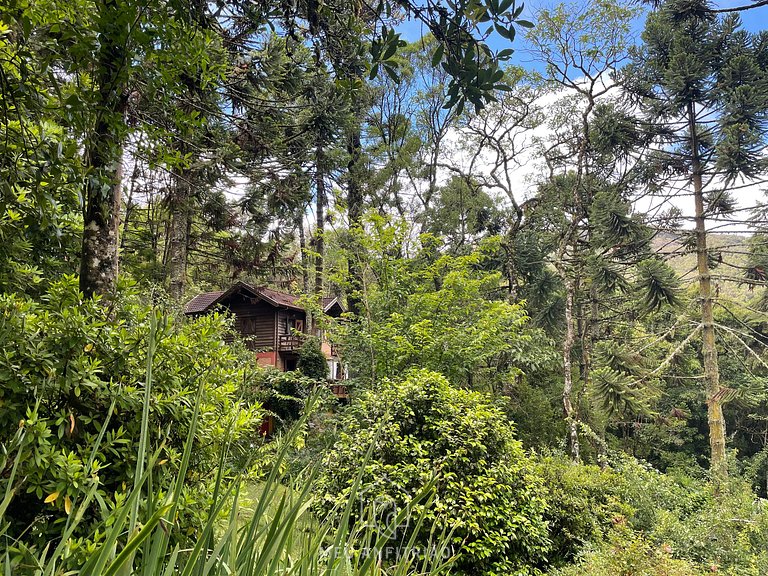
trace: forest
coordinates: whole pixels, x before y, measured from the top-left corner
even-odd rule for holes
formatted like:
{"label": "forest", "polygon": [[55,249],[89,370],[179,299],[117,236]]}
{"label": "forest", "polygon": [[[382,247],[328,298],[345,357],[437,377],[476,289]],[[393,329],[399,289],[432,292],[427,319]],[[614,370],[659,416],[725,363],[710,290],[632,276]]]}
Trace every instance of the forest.
{"label": "forest", "polygon": [[768,59],[768,0],[554,0],[526,5],[510,0],[0,0],[0,567],[5,576],[643,576],[768,576]]}

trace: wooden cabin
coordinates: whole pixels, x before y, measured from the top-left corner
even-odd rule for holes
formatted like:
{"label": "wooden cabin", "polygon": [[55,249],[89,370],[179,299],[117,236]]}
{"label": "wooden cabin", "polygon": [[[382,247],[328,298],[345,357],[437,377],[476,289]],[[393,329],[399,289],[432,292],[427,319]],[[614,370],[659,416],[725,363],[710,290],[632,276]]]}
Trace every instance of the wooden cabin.
{"label": "wooden cabin", "polygon": [[[199,294],[185,306],[185,314],[192,316],[208,313],[216,309],[226,309],[234,314],[236,330],[244,337],[247,346],[256,353],[260,365],[273,366],[282,371],[296,370],[299,351],[306,337],[310,333],[304,308],[298,304],[299,297],[291,294],[264,287],[258,287],[242,282],[236,282],[229,290]],[[335,347],[326,339],[324,334],[319,333],[323,351],[329,364],[330,386],[337,397],[344,398],[348,396],[346,386],[340,382],[346,379],[346,371]],[[323,298],[323,313],[332,317],[339,317],[345,310],[337,298]]]}

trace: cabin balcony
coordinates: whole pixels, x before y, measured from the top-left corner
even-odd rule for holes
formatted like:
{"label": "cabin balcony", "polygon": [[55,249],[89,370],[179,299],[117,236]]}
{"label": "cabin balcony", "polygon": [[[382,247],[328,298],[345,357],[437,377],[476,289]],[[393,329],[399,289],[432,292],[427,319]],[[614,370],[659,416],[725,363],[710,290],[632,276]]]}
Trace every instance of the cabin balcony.
{"label": "cabin balcony", "polygon": [[347,385],[343,384],[338,381],[330,380],[328,383],[329,388],[336,398],[345,400],[349,399],[349,391]]}
{"label": "cabin balcony", "polygon": [[[298,352],[306,340],[307,335],[303,334],[284,334],[278,336],[278,352]],[[335,358],[339,358],[339,350],[338,345],[324,341],[322,344],[323,350],[325,354]]]}
{"label": "cabin balcony", "polygon": [[278,336],[278,351],[283,352],[298,352],[304,343],[306,336],[302,334],[284,334]]}

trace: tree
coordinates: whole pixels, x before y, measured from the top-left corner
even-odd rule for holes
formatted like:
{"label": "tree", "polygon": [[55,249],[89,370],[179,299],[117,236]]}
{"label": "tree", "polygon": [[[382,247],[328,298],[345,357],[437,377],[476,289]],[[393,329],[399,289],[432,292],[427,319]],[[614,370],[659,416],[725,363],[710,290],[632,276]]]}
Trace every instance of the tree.
{"label": "tree", "polygon": [[[41,19],[46,26],[34,30],[40,49],[18,55],[32,65],[22,66],[21,85],[42,84],[67,101],[71,126],[82,142],[85,173],[82,193],[84,222],[80,268],[81,288],[86,295],[111,292],[117,277],[119,221],[125,148],[128,136],[143,129],[130,112],[149,84],[168,80],[155,65],[157,54],[200,54],[184,38],[199,39],[204,29],[213,25],[223,32],[225,46],[235,58],[242,53],[239,46],[247,45],[269,25],[300,45],[298,30],[306,30],[309,38],[322,39],[329,54],[334,47],[359,56],[366,53],[365,34],[371,32],[373,39],[369,46],[370,61],[363,68],[376,74],[380,68],[396,74],[392,59],[401,44],[400,36],[384,23],[393,10],[401,9],[440,35],[434,62],[442,61],[452,79],[452,105],[463,106],[466,101],[478,107],[489,101],[500,80],[499,62],[508,55],[494,53],[484,42],[490,32],[482,33],[481,24],[491,22],[505,35],[513,35],[516,26],[522,8],[509,3],[474,1],[448,12],[439,6],[408,1],[379,3],[370,15],[339,19],[338,7],[309,1],[279,6],[266,2],[213,6],[161,0],[141,4],[130,0],[84,0],[73,10],[61,10],[57,2],[41,3],[8,14],[10,23],[26,37],[31,36],[32,25]],[[178,208],[172,237],[174,270],[183,268],[184,257],[182,237],[185,211]],[[44,54],[46,65],[41,67],[30,61]],[[62,16],[60,23],[46,14]],[[226,115],[226,111],[214,110],[213,115]],[[178,277],[173,283],[176,290],[180,284]],[[345,85],[354,91],[354,82]]]}
{"label": "tree", "polygon": [[[479,393],[456,389],[440,374],[426,370],[411,370],[402,379],[384,382],[380,390],[364,392],[340,418],[338,441],[326,455],[318,488],[323,497],[317,505],[322,516],[339,509],[338,504],[348,498],[354,484],[360,483],[356,493],[364,509],[373,502],[379,505],[378,516],[373,519],[389,537],[391,545],[407,542],[413,533],[426,558],[434,534],[450,531],[457,558],[451,569],[461,574],[536,574],[535,566],[543,562],[548,546],[547,527],[541,516],[545,509],[545,497],[539,480],[530,473],[531,462],[514,436],[514,429],[501,412]],[[430,479],[434,473],[438,474],[438,493],[423,525],[392,526],[387,523]],[[358,474],[360,462],[367,462],[362,476]]]}
{"label": "tree", "polygon": [[455,254],[465,254],[472,251],[485,238],[498,235],[503,231],[507,218],[506,212],[498,208],[493,198],[487,194],[475,180],[454,176],[443,186],[438,187],[434,195],[432,207],[420,215],[423,231],[445,241],[447,252]]}
{"label": "tree", "polygon": [[83,175],[78,138],[68,127],[72,119],[83,112],[80,106],[73,106],[74,110],[64,105],[65,95],[51,89],[49,78],[45,71],[57,61],[58,51],[47,30],[58,25],[67,29],[67,25],[60,22],[62,15],[52,10],[24,11],[19,15],[15,7],[3,6],[0,10],[0,86],[0,225],[0,290],[4,292],[38,292],[59,274],[75,272],[81,231],[78,215],[78,196]]}
{"label": "tree", "polygon": [[444,374],[455,384],[492,392],[508,388],[510,382],[522,373],[534,370],[552,360],[549,343],[540,331],[526,327],[528,320],[523,305],[507,302],[499,272],[486,269],[498,247],[499,237],[490,237],[467,255],[456,256],[440,252],[442,241],[428,234],[421,236],[417,252],[410,258],[403,258],[404,243],[408,235],[407,225],[401,221],[392,222],[377,216],[368,222],[369,233],[359,243],[366,249],[366,258],[360,261],[364,290],[361,300],[363,313],[361,321],[339,327],[344,356],[363,384],[376,388],[383,378],[393,378],[411,367],[424,367]]}
{"label": "tree", "polygon": [[734,208],[729,189],[741,178],[755,178],[765,172],[766,164],[761,155],[767,137],[764,114],[768,101],[768,79],[765,66],[768,56],[768,43],[764,34],[754,35],[741,30],[738,16],[716,17],[706,1],[685,2],[670,0],[649,16],[643,35],[643,44],[635,55],[635,63],[628,71],[632,89],[658,142],[655,159],[661,169],[679,173],[677,189],[690,191],[694,201],[693,219],[702,342],[712,473],[720,479],[727,474],[725,421],[722,406],[725,392],[720,380],[714,313],[715,295],[711,267],[712,253],[708,246],[707,220]]}
{"label": "tree", "polygon": [[297,364],[297,368],[305,377],[318,381],[324,381],[328,378],[329,372],[329,368],[327,360],[323,352],[319,338],[315,337],[308,337],[302,346],[299,352],[299,358]]}
{"label": "tree", "polygon": [[[535,148],[536,142],[533,130],[544,125],[544,114],[537,100],[546,94],[546,84],[526,73],[520,68],[511,66],[506,68],[504,80],[508,88],[497,95],[497,100],[478,112],[457,117],[455,129],[461,136],[459,144],[442,155],[441,168],[459,176],[492,197],[499,195],[509,203],[511,210],[506,211],[506,230],[505,249],[513,255],[516,251],[514,247],[526,215],[526,209],[532,202],[520,200],[521,182],[515,173],[526,161],[530,161],[530,150]],[[517,297],[518,272],[511,256],[504,267],[511,296]]]}
{"label": "tree", "polygon": [[633,213],[633,201],[648,185],[648,172],[642,159],[642,132],[636,120],[617,105],[621,84],[614,71],[626,61],[630,42],[630,25],[634,11],[614,2],[604,2],[586,7],[563,4],[540,13],[538,27],[529,34],[538,58],[546,65],[546,80],[556,99],[550,106],[549,135],[541,139],[540,151],[547,173],[541,184],[525,225],[533,230],[534,242],[545,246],[541,251],[556,273],[562,296],[562,353],[563,375],[562,409],[568,428],[568,449],[575,461],[580,458],[579,430],[583,420],[581,399],[593,386],[593,347],[606,330],[607,318],[616,315],[608,299],[626,299],[632,275],[643,285],[657,290],[651,302],[661,305],[671,300],[675,290],[674,284],[657,282],[662,276],[645,277],[636,266],[652,256],[649,249],[651,234],[643,224],[643,215]]}

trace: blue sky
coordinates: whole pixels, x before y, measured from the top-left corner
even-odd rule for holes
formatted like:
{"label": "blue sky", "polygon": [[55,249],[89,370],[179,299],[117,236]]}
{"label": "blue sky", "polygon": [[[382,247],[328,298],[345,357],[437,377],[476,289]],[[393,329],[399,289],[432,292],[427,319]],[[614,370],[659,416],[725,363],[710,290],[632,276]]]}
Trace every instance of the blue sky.
{"label": "blue sky", "polygon": [[[521,152],[522,166],[511,169],[511,178],[521,198],[531,194],[535,186],[535,176],[541,169],[534,157],[525,152]],[[753,32],[768,29],[768,6],[741,12],[744,28]],[[541,64],[532,63],[532,58],[526,50],[525,41],[521,34],[512,45],[516,52],[511,62],[531,70],[541,70]],[[761,186],[756,186],[738,190],[738,197],[742,206],[752,206],[762,197]],[[405,40],[414,41],[421,36],[423,31],[417,23],[407,21],[399,29]],[[526,9],[522,17],[535,23],[536,7],[550,7],[556,5],[556,0],[534,0]],[[632,31],[638,43],[644,26],[645,16],[641,15],[633,22]],[[510,47],[509,41],[495,35],[489,42],[492,48],[498,50]],[[738,6],[751,0],[719,0],[716,5],[719,8]],[[675,203],[685,215],[690,214],[691,207],[686,197]],[[465,159],[462,153],[450,157],[450,162],[461,164]],[[488,169],[482,162],[474,168],[482,172]],[[540,137],[546,134],[546,128],[535,132]],[[462,139],[461,135],[454,134],[457,143]],[[591,0],[574,0],[578,2],[587,2]],[[457,150],[461,150],[461,146],[457,146]],[[526,147],[521,145],[521,150]]]}
{"label": "blue sky", "polygon": [[[768,29],[768,6],[740,12],[744,28],[750,31],[755,32]],[[540,69],[540,65],[531,62],[524,52],[525,44],[522,36],[518,36],[512,46],[516,51],[510,62],[529,69]],[[406,21],[397,28],[404,39],[410,41],[416,41],[425,31],[420,23],[412,21]],[[556,5],[556,2],[534,2],[527,3],[522,18],[535,22],[535,13],[538,9]],[[510,47],[509,41],[495,34],[488,40],[492,49],[499,50]],[[718,8],[734,7],[748,4],[751,0],[718,0],[712,4]],[[643,27],[645,17],[641,16],[636,19],[633,25],[633,31],[638,43]],[[526,29],[519,29],[520,34]]]}

